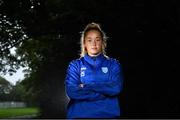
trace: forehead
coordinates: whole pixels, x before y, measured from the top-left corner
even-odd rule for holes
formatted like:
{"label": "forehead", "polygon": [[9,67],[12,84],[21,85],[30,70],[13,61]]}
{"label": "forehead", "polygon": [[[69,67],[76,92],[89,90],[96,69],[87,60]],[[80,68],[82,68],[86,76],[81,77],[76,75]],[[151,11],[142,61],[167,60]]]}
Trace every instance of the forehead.
{"label": "forehead", "polygon": [[95,35],[96,36],[101,37],[101,35],[100,31],[96,30],[91,30],[87,32],[85,36],[86,37],[91,37],[91,35]]}

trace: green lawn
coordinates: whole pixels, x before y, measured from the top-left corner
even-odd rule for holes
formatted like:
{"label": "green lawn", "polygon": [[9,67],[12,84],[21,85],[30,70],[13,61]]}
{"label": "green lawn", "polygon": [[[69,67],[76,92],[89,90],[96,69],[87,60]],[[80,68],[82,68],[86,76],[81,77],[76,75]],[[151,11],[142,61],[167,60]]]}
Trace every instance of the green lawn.
{"label": "green lawn", "polygon": [[35,115],[36,114],[37,115],[39,111],[38,110],[37,108],[0,108],[0,118],[10,118],[18,116],[31,115]]}

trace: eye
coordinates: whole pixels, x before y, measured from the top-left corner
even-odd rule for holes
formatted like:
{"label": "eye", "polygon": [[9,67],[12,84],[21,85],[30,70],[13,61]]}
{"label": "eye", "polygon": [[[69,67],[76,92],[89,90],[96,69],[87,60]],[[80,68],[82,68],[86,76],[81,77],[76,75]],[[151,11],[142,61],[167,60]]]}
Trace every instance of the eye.
{"label": "eye", "polygon": [[91,39],[87,39],[87,42],[91,42],[92,40]]}
{"label": "eye", "polygon": [[98,42],[102,40],[99,38],[97,38],[96,41],[98,41]]}

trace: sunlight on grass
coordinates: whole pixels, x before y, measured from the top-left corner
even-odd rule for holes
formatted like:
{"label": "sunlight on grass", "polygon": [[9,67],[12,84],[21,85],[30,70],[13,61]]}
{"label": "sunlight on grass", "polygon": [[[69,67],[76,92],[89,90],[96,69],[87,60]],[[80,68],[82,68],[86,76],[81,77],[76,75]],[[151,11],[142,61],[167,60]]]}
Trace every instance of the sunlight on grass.
{"label": "sunlight on grass", "polygon": [[9,118],[18,116],[31,115],[38,115],[39,111],[37,108],[1,108],[0,111],[0,118]]}

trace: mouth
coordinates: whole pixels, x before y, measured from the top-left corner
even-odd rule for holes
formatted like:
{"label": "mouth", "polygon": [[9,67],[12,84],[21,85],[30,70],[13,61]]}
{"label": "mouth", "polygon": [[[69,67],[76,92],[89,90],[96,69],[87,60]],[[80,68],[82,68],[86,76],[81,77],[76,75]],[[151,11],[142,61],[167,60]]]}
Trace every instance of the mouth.
{"label": "mouth", "polygon": [[91,48],[92,50],[96,50],[98,48]]}
{"label": "mouth", "polygon": [[98,49],[96,47],[92,47],[94,48],[90,48],[93,49]]}

